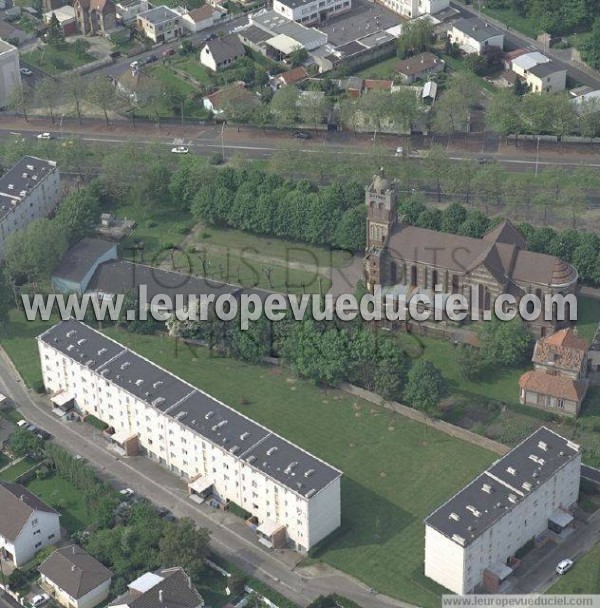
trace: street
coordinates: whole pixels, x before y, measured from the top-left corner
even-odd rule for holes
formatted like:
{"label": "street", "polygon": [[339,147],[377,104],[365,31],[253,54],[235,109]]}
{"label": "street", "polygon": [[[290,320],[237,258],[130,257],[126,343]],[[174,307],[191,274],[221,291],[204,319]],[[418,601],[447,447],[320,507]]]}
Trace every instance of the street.
{"label": "street", "polygon": [[123,458],[108,450],[106,441],[89,425],[64,421],[53,415],[48,400],[43,396],[39,396],[26,389],[4,350],[0,348],[0,392],[6,394],[17,404],[24,417],[54,435],[56,443],[87,460],[103,478],[111,480],[121,487],[127,486],[143,496],[150,497],[154,503],[169,508],[178,517],[190,517],[200,526],[208,528],[211,532],[211,545],[217,553],[302,606],[306,605],[322,594],[339,593],[357,602],[365,608],[414,608],[409,604],[369,591],[368,586],[343,573],[323,564],[306,568],[295,568],[301,556],[289,550],[270,552],[257,543],[254,534],[238,517],[189,501],[184,481],[144,457]]}

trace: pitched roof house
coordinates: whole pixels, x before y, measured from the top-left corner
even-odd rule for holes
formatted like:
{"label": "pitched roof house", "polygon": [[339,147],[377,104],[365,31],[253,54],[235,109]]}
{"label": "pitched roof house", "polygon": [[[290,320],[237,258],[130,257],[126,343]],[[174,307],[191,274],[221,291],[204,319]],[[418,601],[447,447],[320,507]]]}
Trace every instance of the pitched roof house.
{"label": "pitched roof house", "polygon": [[4,551],[17,567],[32,559],[39,550],[60,540],[60,514],[23,486],[18,484],[0,481],[0,549]]}
{"label": "pitched roof house", "polygon": [[251,109],[260,103],[258,97],[245,88],[245,83],[239,81],[230,84],[203,98],[203,102],[204,108],[210,111],[215,115],[223,115],[229,112],[239,114]]}
{"label": "pitched roof house", "polygon": [[56,550],[38,567],[41,577],[41,586],[50,593],[57,603],[67,608],[93,608],[105,600],[109,596],[112,572],[78,545],[74,544]]}
{"label": "pitched roof house", "polygon": [[109,606],[115,608],[201,608],[204,604],[203,599],[192,583],[190,578],[181,567],[175,567],[146,573],[128,585],[128,591],[114,600]]}
{"label": "pitched roof house", "polygon": [[437,72],[443,71],[445,65],[444,61],[439,58],[431,52],[425,52],[413,56],[398,62],[394,70],[401,77],[403,84],[409,84],[419,79],[425,79]]}
{"label": "pitched roof house", "polygon": [[310,77],[307,71],[303,65],[298,67],[282,73],[277,76],[275,80],[277,81],[280,86],[293,84],[301,82]]}
{"label": "pitched roof house", "polygon": [[548,409],[556,410],[560,413],[578,415],[589,385],[588,374],[588,343],[576,335],[572,328],[565,328],[547,337],[541,338],[537,341],[532,359],[535,370],[527,372],[521,376],[519,383],[521,391],[520,398],[522,404]]}
{"label": "pitched roof house", "polygon": [[215,72],[228,67],[235,61],[245,55],[245,50],[241,42],[236,34],[229,34],[229,35],[209,41],[205,45],[200,54],[200,60],[201,64]]}
{"label": "pitched roof house", "polygon": [[80,34],[89,35],[95,35],[99,33],[104,33],[116,27],[116,7],[113,0],[75,0],[73,5],[78,26],[78,30]]}
{"label": "pitched roof house", "polygon": [[489,23],[477,17],[459,19],[453,23],[448,35],[449,39],[456,44],[466,53],[481,53],[487,46],[493,46],[503,49],[504,45],[504,33],[500,30]]}
{"label": "pitched roof house", "polygon": [[200,7],[181,14],[181,24],[184,29],[190,33],[196,33],[210,27],[225,14],[209,4],[205,4]]}

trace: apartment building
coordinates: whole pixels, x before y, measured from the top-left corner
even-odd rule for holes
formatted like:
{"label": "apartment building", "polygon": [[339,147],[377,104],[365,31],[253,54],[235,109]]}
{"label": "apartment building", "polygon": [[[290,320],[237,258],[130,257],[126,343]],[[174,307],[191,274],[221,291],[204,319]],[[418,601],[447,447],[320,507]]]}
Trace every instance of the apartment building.
{"label": "apartment building", "polygon": [[21,79],[19,58],[19,54],[17,48],[11,44],[0,39],[0,108],[6,107],[9,103],[11,92],[15,86],[21,86]]}
{"label": "apartment building", "polygon": [[275,547],[290,544],[298,551],[305,552],[340,526],[341,513],[340,492],[341,472],[237,412],[233,409],[82,323],[70,320],[58,324],[38,337],[45,389],[59,399],[71,399],[82,414],[92,414],[107,423],[114,432],[113,442],[119,445],[137,443],[144,454],[187,480],[190,495],[197,500],[210,499],[221,504],[232,501],[250,513],[260,542]]}
{"label": "apartment building", "polygon": [[320,23],[324,23],[330,18],[351,10],[352,6],[351,0],[273,0],[273,11],[291,20],[305,24]]}
{"label": "apartment building", "polygon": [[136,18],[136,28],[148,38],[156,43],[166,42],[181,36],[180,17],[176,12],[165,6],[159,6],[143,12],[139,13]]}
{"label": "apartment building", "polygon": [[503,49],[504,45],[504,32],[477,17],[467,18],[459,19],[453,23],[451,28],[448,33],[448,37],[450,41],[457,44],[466,54],[481,53],[488,47],[494,46]]}
{"label": "apartment building", "polygon": [[573,519],[568,509],[577,501],[580,481],[581,451],[579,446],[543,426],[497,461],[425,519],[425,575],[457,594],[471,593],[480,584],[496,592],[501,582],[511,574],[515,552],[529,541],[541,534],[549,528],[558,532],[569,526]]}
{"label": "apartment building", "polygon": [[55,161],[45,160],[30,156],[25,156],[11,169],[4,176],[0,177],[0,261],[3,257],[6,240],[11,233],[24,229],[30,222],[36,219],[47,216],[53,211],[59,202],[61,193],[60,182],[60,174]]}
{"label": "apartment building", "polygon": [[449,6],[449,0],[376,0],[381,4],[399,15],[412,19],[425,15],[432,15],[448,8]]}

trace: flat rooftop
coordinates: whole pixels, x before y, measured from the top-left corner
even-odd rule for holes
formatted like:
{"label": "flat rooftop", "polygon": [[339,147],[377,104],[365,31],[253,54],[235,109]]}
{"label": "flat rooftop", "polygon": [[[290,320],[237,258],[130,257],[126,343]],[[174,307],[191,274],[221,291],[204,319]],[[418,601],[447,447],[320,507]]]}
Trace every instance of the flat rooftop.
{"label": "flat rooftop", "polygon": [[56,161],[46,160],[31,156],[25,156],[19,162],[0,178],[0,222],[11,212],[13,208],[20,204],[25,197],[52,171],[56,168]]}
{"label": "flat rooftop", "polygon": [[158,6],[160,7],[153,8],[145,12],[139,13],[138,17],[144,18],[151,23],[155,25],[168,21],[179,18],[179,15],[167,7],[165,6]]}
{"label": "flat rooftop", "polygon": [[541,427],[512,450],[494,463],[486,470],[425,519],[425,523],[461,546],[466,546],[481,535],[510,510],[550,478],[566,464],[580,455],[580,447],[576,444],[545,427]]}
{"label": "flat rooftop", "polygon": [[453,27],[467,35],[478,42],[483,42],[494,36],[503,35],[505,33],[488,22],[476,17],[460,19],[453,23]]}
{"label": "flat rooftop", "polygon": [[97,373],[155,409],[173,418],[205,439],[227,451],[250,466],[284,485],[297,494],[309,499],[340,476],[341,472],[241,414],[232,408],[88,326],[77,321],[69,320],[60,323],[40,335],[38,339]]}
{"label": "flat rooftop", "polygon": [[0,40],[0,54],[6,53],[14,50],[15,51],[17,50],[16,47],[5,41],[1,39]]}

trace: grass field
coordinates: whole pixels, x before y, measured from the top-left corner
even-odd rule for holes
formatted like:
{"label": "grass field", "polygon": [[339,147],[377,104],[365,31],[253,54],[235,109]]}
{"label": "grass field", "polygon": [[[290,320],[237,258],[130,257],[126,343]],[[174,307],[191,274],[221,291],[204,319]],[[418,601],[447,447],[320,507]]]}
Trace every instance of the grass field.
{"label": "grass field", "polygon": [[592,340],[600,322],[600,300],[592,298],[579,296],[578,299],[578,317],[577,326],[580,336],[589,342]]}
{"label": "grass field", "polygon": [[261,255],[279,258],[284,262],[295,262],[314,265],[324,268],[331,267],[343,267],[351,258],[351,254],[345,251],[337,250],[330,250],[301,243],[295,243],[274,237],[255,235],[239,230],[224,230],[211,227],[198,236],[197,243],[202,246],[203,244],[231,248],[236,254],[242,250],[246,250],[250,253],[256,253]]}
{"label": "grass field", "polygon": [[23,60],[28,64],[33,65],[49,75],[54,75],[78,67],[82,66],[96,59],[89,54],[81,55],[76,52],[68,43],[65,48],[57,48],[50,45],[46,45],[22,55]]}
{"label": "grass field", "polygon": [[550,594],[600,594],[600,544],[597,544],[591,551],[581,558],[576,560],[572,570],[560,577],[558,581],[546,592]]}
{"label": "grass field", "polygon": [[11,482],[16,480],[20,476],[33,467],[37,463],[29,458],[27,457],[21,461],[17,463],[0,473],[0,480],[5,481]]}
{"label": "grass field", "polygon": [[342,488],[343,524],[341,531],[315,556],[361,579],[381,591],[423,606],[438,606],[440,589],[423,576],[423,518],[495,459],[493,454],[336,391],[321,390],[310,383],[294,380],[286,370],[248,365],[231,359],[213,357],[204,349],[176,348],[176,343],[166,338],[141,336],[110,329],[106,333],[217,397],[341,469],[344,473]]}
{"label": "grass field", "polygon": [[185,72],[198,81],[206,84],[210,84],[212,80],[210,75],[206,68],[198,62],[196,52],[190,58],[190,56],[183,58],[180,60],[173,60],[173,67],[174,67]]}
{"label": "grass field", "polygon": [[0,469],[1,469],[10,464],[11,461],[4,453],[0,452]]}
{"label": "grass field", "polygon": [[356,76],[365,78],[386,79],[392,78],[394,68],[401,60],[395,56],[363,69],[356,73]]}
{"label": "grass field", "polygon": [[531,19],[525,16],[518,15],[514,10],[510,9],[490,8],[487,6],[481,5],[481,11],[489,16],[498,20],[503,24],[508,25],[509,28],[520,32],[531,38],[535,39],[542,30],[540,28],[535,19]]}
{"label": "grass field", "polygon": [[92,523],[88,517],[82,493],[73,486],[69,481],[57,476],[53,476],[45,479],[34,479],[27,483],[27,488],[51,506],[61,513],[61,526],[66,528],[70,534],[84,529]]}

